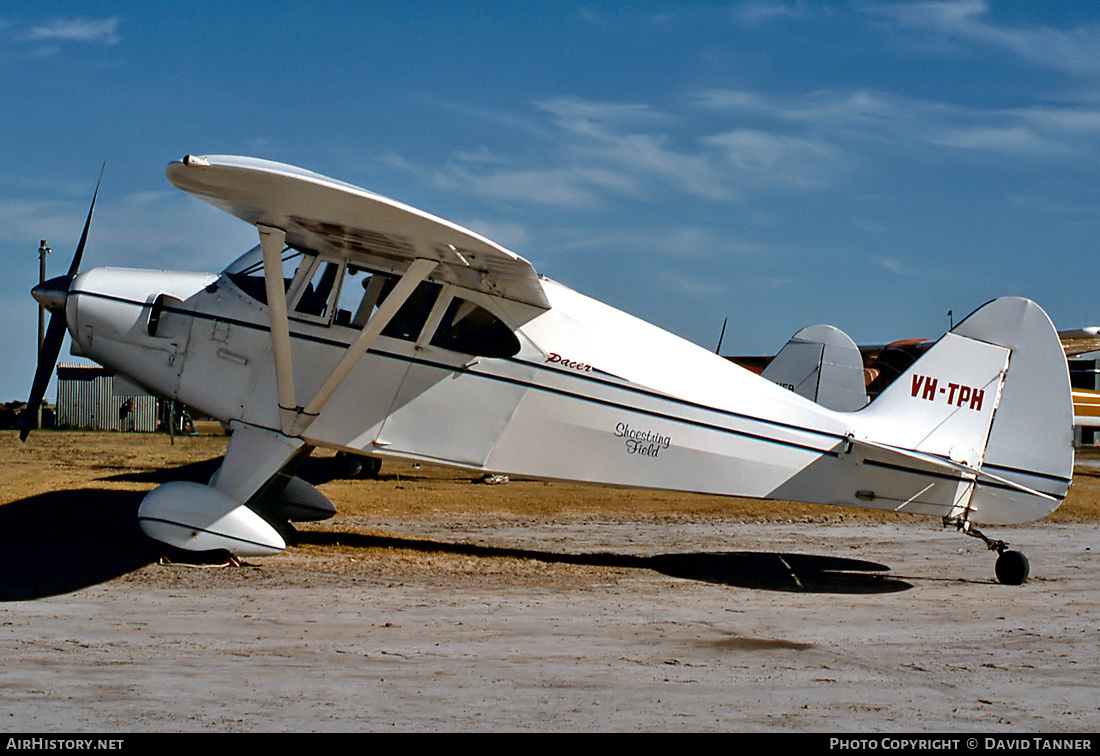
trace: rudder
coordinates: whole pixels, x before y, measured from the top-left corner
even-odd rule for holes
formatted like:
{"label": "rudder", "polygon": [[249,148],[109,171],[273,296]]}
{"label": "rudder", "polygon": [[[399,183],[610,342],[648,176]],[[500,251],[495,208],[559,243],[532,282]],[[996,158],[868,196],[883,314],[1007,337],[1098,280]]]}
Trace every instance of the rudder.
{"label": "rudder", "polygon": [[1073,438],[1073,408],[1067,360],[1055,327],[1045,312],[1034,302],[1021,298],[1002,298],[981,308],[957,326],[955,332],[976,339],[982,339],[1012,349],[1008,373],[986,447],[983,470],[1043,495],[1039,496],[1010,486],[979,485],[971,501],[972,519],[977,522],[1008,524],[1031,521],[1049,515],[1063,500],[1072,482],[1074,457]]}

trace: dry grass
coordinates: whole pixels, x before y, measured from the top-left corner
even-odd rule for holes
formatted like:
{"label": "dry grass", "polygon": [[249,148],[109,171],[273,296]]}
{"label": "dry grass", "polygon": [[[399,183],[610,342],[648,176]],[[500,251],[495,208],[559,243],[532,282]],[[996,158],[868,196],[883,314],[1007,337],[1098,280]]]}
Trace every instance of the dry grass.
{"label": "dry grass", "polygon": [[[717,516],[752,520],[845,521],[881,521],[910,516],[869,510],[702,495],[523,480],[514,480],[504,485],[480,484],[472,473],[433,466],[386,462],[378,480],[332,480],[319,486],[336,505],[342,520],[444,518],[462,515],[494,515],[537,518],[574,517],[695,518]],[[15,432],[0,431],[0,505],[64,490],[145,491],[171,478],[207,476],[225,450],[227,439],[215,425],[202,428],[202,435],[177,437],[173,443],[164,435],[97,432],[36,432],[23,445]],[[1049,519],[1058,522],[1100,521],[1100,470],[1078,467],[1069,498]],[[1079,459],[1100,459],[1100,449],[1080,449]],[[330,453],[316,452],[322,462]]]}

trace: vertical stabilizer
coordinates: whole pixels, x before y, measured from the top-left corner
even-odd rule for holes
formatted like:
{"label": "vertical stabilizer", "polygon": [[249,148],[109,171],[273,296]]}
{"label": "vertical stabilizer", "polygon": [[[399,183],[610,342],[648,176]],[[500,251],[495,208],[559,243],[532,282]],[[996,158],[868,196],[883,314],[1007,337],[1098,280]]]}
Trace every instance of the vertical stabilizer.
{"label": "vertical stabilizer", "polygon": [[1008,524],[1037,520],[1053,511],[1063,501],[1073,476],[1072,407],[1067,363],[1056,332],[1046,313],[1035,302],[1008,296],[986,304],[944,336],[864,410],[858,413],[857,440],[936,460],[974,484],[958,501],[959,510],[952,513],[977,523]]}

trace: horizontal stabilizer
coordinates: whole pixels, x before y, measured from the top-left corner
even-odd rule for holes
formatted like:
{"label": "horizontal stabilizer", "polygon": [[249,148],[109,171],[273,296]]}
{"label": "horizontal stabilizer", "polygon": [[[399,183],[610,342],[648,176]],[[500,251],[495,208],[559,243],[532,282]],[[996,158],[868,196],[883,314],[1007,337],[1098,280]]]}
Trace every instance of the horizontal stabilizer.
{"label": "horizontal stabilizer", "polygon": [[997,475],[981,468],[976,469],[968,465],[932,455],[884,445],[864,440],[852,442],[855,449],[863,454],[864,458],[870,458],[880,462],[899,462],[906,461],[915,462],[930,469],[937,469],[945,473],[959,474],[965,480],[971,480],[977,483],[996,486],[1059,503],[1061,499],[1045,492],[1034,489]]}

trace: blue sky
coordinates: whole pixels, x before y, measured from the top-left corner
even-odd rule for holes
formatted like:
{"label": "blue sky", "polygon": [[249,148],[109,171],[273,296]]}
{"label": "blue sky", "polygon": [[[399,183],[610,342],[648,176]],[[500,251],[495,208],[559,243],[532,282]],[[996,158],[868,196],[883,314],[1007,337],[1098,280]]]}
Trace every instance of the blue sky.
{"label": "blue sky", "polygon": [[0,333],[0,402],[26,397],[34,370],[37,309],[28,292],[37,279],[39,239],[50,244],[49,275],[64,273],[76,245],[101,163],[107,163],[84,263],[217,271],[256,242],[255,229],[170,187],[163,168],[185,154],[242,154],[295,164],[400,200],[479,231],[530,260],[540,272],[712,349],[728,316],[723,353],[771,354],[803,325],[829,322],[863,343],[941,335],[949,323],[998,295],[1025,295],[1042,304],[1060,328],[1100,324],[1095,273],[1100,230],[1100,7],[1095,3],[948,1],[941,2],[521,3],[62,3],[37,1],[0,7],[0,254],[6,265],[0,296],[7,323]]}

